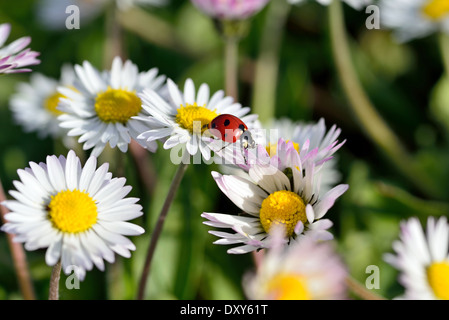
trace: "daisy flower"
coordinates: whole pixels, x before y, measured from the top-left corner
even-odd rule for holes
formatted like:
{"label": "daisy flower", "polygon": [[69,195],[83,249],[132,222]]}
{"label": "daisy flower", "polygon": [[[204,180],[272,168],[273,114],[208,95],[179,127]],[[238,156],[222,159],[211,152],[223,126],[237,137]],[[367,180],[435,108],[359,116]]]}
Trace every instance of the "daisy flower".
{"label": "daisy flower", "polygon": [[[76,78],[74,84],[74,88],[59,88],[59,92],[68,98],[61,98],[58,109],[64,113],[58,117],[61,127],[69,129],[68,136],[80,136],[78,142],[83,144],[84,150],[93,148],[92,155],[97,156],[102,152],[108,142],[112,149],[117,147],[123,152],[127,151],[131,138],[135,138],[143,131],[147,129],[144,123],[133,118],[137,116],[146,117],[146,113],[142,106],[138,93],[145,88],[156,90],[160,90],[166,77],[157,75],[159,71],[155,68],[145,72],[139,72],[137,66],[128,60],[124,64],[120,58],[116,57],[113,61],[111,71],[101,73],[86,61],[82,65],[75,65]],[[154,152],[158,146],[155,142],[142,143],[142,146]]]}
{"label": "daisy flower", "polygon": [[[373,0],[341,0],[345,2],[353,8],[357,10],[360,10],[373,3]],[[315,0],[319,3],[326,6],[330,5],[333,0]],[[287,0],[289,3],[294,4],[300,4],[304,2],[306,0]]]}
{"label": "daisy flower", "polygon": [[390,253],[385,255],[385,260],[400,271],[399,282],[405,287],[405,294],[398,298],[414,300],[449,300],[449,255],[448,251],[449,241],[449,225],[446,217],[442,217],[437,220],[433,217],[427,218],[427,226],[425,234],[420,222],[417,218],[411,218],[401,223],[400,239],[393,243],[393,248],[395,255]]}
{"label": "daisy flower", "polygon": [[[314,176],[321,173],[315,170],[315,163],[311,161],[301,162],[298,154],[291,143],[281,142],[282,158],[277,159],[285,165],[275,165],[261,161],[257,161],[251,165],[248,171],[248,178],[235,175],[223,175],[217,172],[211,173],[221,191],[243,212],[237,215],[218,213],[203,213],[202,217],[208,220],[202,223],[213,227],[234,229],[235,233],[230,233],[218,231],[209,231],[214,235],[221,238],[214,243],[219,244],[239,244],[240,246],[230,249],[227,253],[245,253],[259,249],[269,247],[267,236],[272,226],[282,224],[285,228],[285,236],[288,241],[294,240],[309,235],[315,239],[328,240],[334,237],[328,230],[333,224],[329,219],[322,219],[337,199],[348,189],[348,185],[338,185],[321,196],[319,190],[320,186],[319,179]],[[264,147],[258,146],[259,153],[266,152]]]}
{"label": "daisy flower", "polygon": [[446,0],[410,0],[406,1],[398,0],[380,0],[381,22],[384,27],[394,30],[394,37],[400,42],[404,42],[409,41],[415,38],[419,38],[424,37],[439,31],[449,33],[449,2]]}
{"label": "daisy flower", "polygon": [[9,192],[14,199],[1,203],[11,211],[5,215],[6,222],[0,229],[14,235],[14,241],[24,243],[25,249],[32,250],[46,248],[45,261],[51,267],[61,260],[63,269],[67,274],[68,266],[76,266],[75,272],[80,280],[84,279],[86,270],[91,270],[94,264],[100,270],[104,270],[104,260],[113,263],[115,259],[114,252],[129,259],[131,250],[136,250],[134,245],[126,236],[141,235],[144,231],[141,227],[126,221],[142,215],[142,207],[137,204],[138,198],[125,198],[132,188],[125,185],[126,178],[112,178],[112,174],[108,172],[108,164],[106,163],[96,169],[97,161],[95,157],[89,157],[83,168],[74,151],[69,151],[67,158],[63,157],[48,156],[45,163],[30,162],[30,167],[18,170],[20,181],[13,181],[16,189]]}
{"label": "daisy flower", "polygon": [[270,239],[273,243],[271,248],[265,256],[256,273],[246,273],[243,279],[243,288],[248,299],[255,300],[337,300],[346,298],[346,282],[347,270],[340,257],[336,254],[335,249],[331,242],[317,242],[307,236],[300,242],[296,242],[289,246],[284,245],[282,228],[275,228],[270,234]]}
{"label": "daisy flower", "polygon": [[288,142],[292,142],[294,148],[298,153],[303,162],[312,155],[317,166],[324,166],[319,170],[323,171],[321,175],[321,192],[325,193],[337,183],[341,176],[340,172],[336,169],[337,162],[334,155],[347,140],[338,143],[338,138],[342,130],[334,124],[328,131],[325,124],[325,121],[322,117],[317,123],[310,123],[294,122],[289,119],[283,119],[275,120],[267,127],[270,129],[265,131],[266,135],[264,140],[262,140],[270,157],[275,156],[278,152],[278,143],[279,138]]}
{"label": "daisy flower", "polygon": [[20,38],[5,46],[4,45],[11,31],[11,27],[9,23],[0,24],[0,74],[5,73],[12,73],[29,72],[32,70],[22,67],[29,66],[39,64],[41,60],[35,59],[40,53],[32,51],[31,52],[29,48],[25,49],[31,42],[31,37],[24,37]]}
{"label": "daisy flower", "polygon": [[146,123],[151,129],[141,133],[137,138],[141,141],[152,143],[158,140],[164,141],[164,148],[169,149],[182,147],[186,149],[189,155],[195,155],[199,152],[205,160],[211,159],[211,154],[213,139],[205,133],[207,129],[206,125],[210,123],[215,117],[221,114],[230,114],[240,118],[250,129],[257,118],[257,115],[248,115],[249,107],[242,107],[240,103],[234,102],[232,97],[224,96],[224,91],[220,90],[216,92],[211,96],[209,86],[204,83],[200,85],[197,92],[194,83],[190,78],[186,80],[182,92],[178,87],[171,79],[167,79],[168,99],[166,100],[162,98],[153,90],[145,90],[139,95],[143,102],[142,108],[151,116],[137,116],[132,118]]}
{"label": "daisy flower", "polygon": [[49,136],[54,138],[64,136],[67,134],[59,125],[58,116],[63,113],[57,109],[60,98],[65,97],[56,90],[60,86],[69,87],[73,85],[74,76],[73,67],[64,64],[61,71],[61,78],[57,80],[36,72],[31,75],[29,83],[19,83],[17,91],[11,98],[10,105],[14,120],[22,126],[25,132],[37,132],[38,136],[42,138]]}
{"label": "daisy flower", "polygon": [[200,10],[204,13],[214,18],[229,20],[241,20],[246,19],[254,15],[265,7],[269,0],[226,0],[222,1],[208,0],[191,0],[192,3]]}

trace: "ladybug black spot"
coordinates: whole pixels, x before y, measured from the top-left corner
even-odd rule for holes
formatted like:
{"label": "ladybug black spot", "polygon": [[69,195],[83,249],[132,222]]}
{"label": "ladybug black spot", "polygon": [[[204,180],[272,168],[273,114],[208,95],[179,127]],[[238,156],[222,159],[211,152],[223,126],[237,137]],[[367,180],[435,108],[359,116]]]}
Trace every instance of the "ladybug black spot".
{"label": "ladybug black spot", "polygon": [[212,125],[212,129],[216,128],[216,123],[213,122]]}
{"label": "ladybug black spot", "polygon": [[224,126],[229,126],[230,122],[229,118],[228,120],[227,118],[224,122]]}

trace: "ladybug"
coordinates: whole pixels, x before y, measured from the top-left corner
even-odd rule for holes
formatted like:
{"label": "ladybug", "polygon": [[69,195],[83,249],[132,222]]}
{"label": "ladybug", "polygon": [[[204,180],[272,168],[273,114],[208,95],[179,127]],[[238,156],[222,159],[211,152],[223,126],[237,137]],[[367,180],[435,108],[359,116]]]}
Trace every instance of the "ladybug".
{"label": "ladybug", "polygon": [[244,150],[255,147],[255,142],[252,137],[251,133],[246,125],[242,120],[235,116],[230,114],[221,114],[213,119],[210,123],[204,125],[210,132],[215,137],[229,143],[229,144],[234,143],[239,139],[241,146],[241,151],[246,163],[247,161],[246,156],[245,158]]}

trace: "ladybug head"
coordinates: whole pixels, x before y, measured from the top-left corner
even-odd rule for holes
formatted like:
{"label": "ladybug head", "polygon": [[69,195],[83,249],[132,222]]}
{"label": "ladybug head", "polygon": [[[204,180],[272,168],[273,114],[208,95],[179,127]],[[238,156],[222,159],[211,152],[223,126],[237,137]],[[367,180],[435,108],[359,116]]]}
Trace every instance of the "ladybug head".
{"label": "ladybug head", "polygon": [[249,148],[253,149],[256,145],[256,143],[252,137],[251,133],[249,130],[245,130],[241,135],[240,138],[241,144],[244,149],[248,149]]}

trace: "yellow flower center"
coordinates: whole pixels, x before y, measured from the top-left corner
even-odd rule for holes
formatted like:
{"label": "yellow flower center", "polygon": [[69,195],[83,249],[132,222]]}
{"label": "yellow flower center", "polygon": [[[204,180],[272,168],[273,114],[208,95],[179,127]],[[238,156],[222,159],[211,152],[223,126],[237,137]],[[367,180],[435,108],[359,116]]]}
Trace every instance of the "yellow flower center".
{"label": "yellow flower center", "polygon": [[58,92],[55,92],[46,98],[44,102],[44,108],[52,114],[52,115],[56,117],[62,114],[64,113],[59,110],[57,108],[59,101],[60,98],[66,98],[64,95]]}
{"label": "yellow flower center", "polygon": [[428,17],[433,20],[439,20],[443,18],[448,15],[449,15],[449,1],[447,0],[429,0],[422,9],[424,14]]}
{"label": "yellow flower center", "polygon": [[206,125],[210,123],[218,114],[214,111],[210,110],[205,107],[198,106],[196,102],[192,105],[187,103],[185,106],[181,105],[177,110],[176,121],[182,128],[187,129],[190,133],[201,134],[207,129]]}
{"label": "yellow flower center", "polygon": [[270,230],[272,224],[283,224],[286,231],[286,235],[289,237],[293,236],[294,229],[298,222],[302,221],[304,224],[307,220],[304,201],[300,196],[293,192],[285,190],[277,191],[271,194],[265,199],[263,200],[260,211],[260,220],[263,228],[267,234]]}
{"label": "yellow flower center", "polygon": [[281,273],[271,279],[268,284],[267,288],[270,295],[273,299],[278,300],[311,300],[310,294],[307,288],[305,278],[297,274]]}
{"label": "yellow flower center", "polygon": [[134,91],[132,92],[120,89],[113,89],[109,87],[106,91],[98,94],[95,100],[95,110],[98,116],[103,122],[114,123],[120,122],[124,124],[132,117],[138,115],[141,109],[141,101]]}
{"label": "yellow flower center", "polygon": [[[266,145],[266,150],[267,152],[270,156],[271,157],[275,156],[277,153],[278,148],[278,144],[276,143],[269,143],[267,147]],[[299,144],[292,141],[293,146],[298,153],[298,155],[300,151],[299,148]],[[291,141],[289,140],[284,141],[287,143]]]}
{"label": "yellow flower center", "polygon": [[51,200],[48,206],[49,217],[54,226],[63,232],[72,233],[82,232],[89,229],[89,228],[96,223],[98,213],[95,201],[86,193],[76,189],[72,191],[68,190],[62,191],[51,197]]}
{"label": "yellow flower center", "polygon": [[439,299],[445,300],[449,300],[449,261],[445,261],[441,262],[432,263],[427,269],[427,275],[429,283],[435,294]]}

